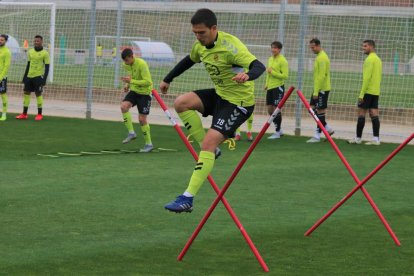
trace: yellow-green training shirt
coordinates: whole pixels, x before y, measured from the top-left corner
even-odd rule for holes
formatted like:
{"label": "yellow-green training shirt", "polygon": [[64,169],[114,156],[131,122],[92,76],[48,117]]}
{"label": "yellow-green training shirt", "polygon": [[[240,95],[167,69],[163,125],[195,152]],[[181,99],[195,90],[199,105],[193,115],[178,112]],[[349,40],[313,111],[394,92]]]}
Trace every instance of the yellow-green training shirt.
{"label": "yellow-green training shirt", "polygon": [[375,52],[371,52],[365,60],[363,66],[363,82],[359,97],[359,98],[363,98],[365,94],[378,95],[379,97],[380,91],[380,85],[382,77],[382,62]]}
{"label": "yellow-green training shirt", "polygon": [[143,59],[135,57],[132,65],[126,65],[124,62],[123,65],[124,69],[127,71],[129,76],[131,76],[130,90],[143,95],[150,95],[152,88],[153,84],[150,73],[149,68],[147,64]]}
{"label": "yellow-green training shirt", "polygon": [[225,32],[219,31],[217,39],[214,46],[210,49],[207,48],[198,41],[195,42],[192,48],[190,56],[191,60],[196,63],[202,62],[210,77],[214,84],[216,92],[221,98],[228,101],[233,104],[240,106],[251,106],[255,104],[254,91],[254,81],[248,81],[244,83],[238,83],[232,80],[235,75],[241,71],[248,72],[249,66],[256,58],[238,38]]}
{"label": "yellow-green training shirt", "polygon": [[271,89],[284,85],[285,81],[288,77],[289,72],[288,63],[286,59],[282,54],[278,54],[276,57],[272,55],[268,60],[267,68],[272,68],[272,70],[270,74],[267,70],[266,73],[266,86],[268,90]]}
{"label": "yellow-green training shirt", "polygon": [[0,47],[0,81],[7,77],[8,71],[10,67],[11,61],[11,53],[8,47],[5,45],[6,46]]}
{"label": "yellow-green training shirt", "polygon": [[27,77],[29,78],[33,78],[41,76],[43,76],[45,72],[45,65],[50,63],[49,53],[46,50],[42,49],[41,51],[37,51],[33,48],[28,51],[28,60],[30,63],[29,71]]}
{"label": "yellow-green training shirt", "polygon": [[325,51],[321,50],[317,55],[315,59],[314,66],[313,79],[314,77],[314,87],[313,96],[317,96],[318,95],[320,91],[330,91],[331,89],[330,76],[330,61]]}

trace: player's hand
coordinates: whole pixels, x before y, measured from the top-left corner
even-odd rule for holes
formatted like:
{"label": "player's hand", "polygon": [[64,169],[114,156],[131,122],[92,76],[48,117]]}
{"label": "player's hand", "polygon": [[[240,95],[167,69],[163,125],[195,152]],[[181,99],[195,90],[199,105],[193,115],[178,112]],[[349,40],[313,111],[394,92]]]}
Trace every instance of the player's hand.
{"label": "player's hand", "polygon": [[232,80],[237,82],[238,83],[243,83],[249,80],[249,75],[245,73],[238,73],[237,75],[232,78]]}
{"label": "player's hand", "polygon": [[129,86],[127,85],[126,84],[123,88],[123,90],[125,93],[129,92]]}
{"label": "player's hand", "polygon": [[314,100],[318,100],[318,96],[312,96],[313,101]]}
{"label": "player's hand", "polygon": [[358,104],[363,104],[364,102],[363,98],[358,98]]}
{"label": "player's hand", "polygon": [[161,82],[159,87],[162,94],[166,94],[168,91],[170,84],[164,81]]}
{"label": "player's hand", "polygon": [[42,84],[41,82],[42,86],[46,86],[46,78],[45,80],[42,76]]}
{"label": "player's hand", "polygon": [[273,69],[270,67],[268,69],[267,67],[267,72],[270,73],[271,73]]}
{"label": "player's hand", "polygon": [[129,76],[125,76],[127,77],[121,77],[121,80],[126,83],[130,83],[131,81],[131,77]]}
{"label": "player's hand", "polygon": [[267,86],[266,87],[265,85],[264,90],[267,91]]}

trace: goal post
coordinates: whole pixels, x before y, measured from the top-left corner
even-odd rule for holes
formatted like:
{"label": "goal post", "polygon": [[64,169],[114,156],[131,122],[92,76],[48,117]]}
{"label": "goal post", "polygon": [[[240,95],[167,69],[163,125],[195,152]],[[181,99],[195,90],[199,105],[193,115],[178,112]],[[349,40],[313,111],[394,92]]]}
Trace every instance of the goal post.
{"label": "goal post", "polygon": [[[1,32],[9,35],[17,41],[19,49],[11,49],[14,58],[18,62],[23,62],[27,58],[23,55],[26,53],[22,43],[27,40],[30,44],[36,34],[42,35],[44,39],[44,46],[50,54],[50,65],[48,81],[53,83],[54,77],[55,37],[56,9],[56,3],[17,2],[0,2],[0,7],[2,15]],[[15,74],[11,74],[12,79]]]}

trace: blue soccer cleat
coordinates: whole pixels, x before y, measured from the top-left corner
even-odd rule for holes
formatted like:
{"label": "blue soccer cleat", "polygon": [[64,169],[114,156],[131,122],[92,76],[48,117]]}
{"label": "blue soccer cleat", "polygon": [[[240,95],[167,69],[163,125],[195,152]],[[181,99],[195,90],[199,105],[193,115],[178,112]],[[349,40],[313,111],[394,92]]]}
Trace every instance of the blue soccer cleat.
{"label": "blue soccer cleat", "polygon": [[165,208],[166,209],[172,212],[180,213],[183,212],[192,212],[193,208],[192,206],[193,201],[193,197],[187,197],[183,195],[179,195],[176,199],[176,200],[164,206]]}

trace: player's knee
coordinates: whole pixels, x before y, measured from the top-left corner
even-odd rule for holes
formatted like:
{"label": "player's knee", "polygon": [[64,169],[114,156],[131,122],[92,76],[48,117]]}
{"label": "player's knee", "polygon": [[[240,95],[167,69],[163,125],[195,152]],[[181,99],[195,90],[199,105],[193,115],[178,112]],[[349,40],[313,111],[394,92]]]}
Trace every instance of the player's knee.
{"label": "player's knee", "polygon": [[129,106],[131,105],[125,102],[122,102],[120,108],[122,113],[124,113],[128,112],[131,106]]}
{"label": "player's knee", "polygon": [[186,101],[186,97],[184,95],[180,95],[182,96],[177,97],[174,102],[174,107],[176,111],[180,113],[181,112],[187,111],[189,109],[188,106],[189,105],[187,99]]}

